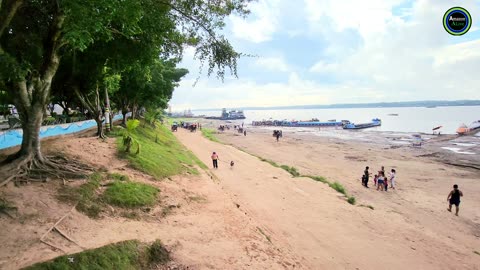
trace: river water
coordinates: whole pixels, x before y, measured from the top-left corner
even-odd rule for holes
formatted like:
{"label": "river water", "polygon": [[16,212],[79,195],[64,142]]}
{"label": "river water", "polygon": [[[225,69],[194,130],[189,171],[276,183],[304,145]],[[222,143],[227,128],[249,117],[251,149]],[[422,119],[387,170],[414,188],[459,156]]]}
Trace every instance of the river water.
{"label": "river water", "polygon": [[[253,121],[268,120],[268,119],[279,120],[308,120],[314,118],[324,121],[333,119],[340,120],[348,120],[355,123],[360,123],[369,122],[374,118],[380,118],[383,124],[379,127],[371,128],[360,131],[361,132],[373,132],[377,131],[400,132],[415,133],[413,132],[432,133],[432,128],[439,126],[443,126],[440,130],[442,134],[454,134],[456,130],[462,123],[469,124],[476,120],[480,120],[480,106],[452,106],[450,107],[437,107],[433,108],[417,107],[383,108],[367,108],[303,109],[263,110],[245,110],[244,113],[247,119],[235,122],[243,122],[248,125]],[[196,115],[220,116],[222,111],[192,111]],[[393,116],[389,114],[398,114],[398,116]]]}

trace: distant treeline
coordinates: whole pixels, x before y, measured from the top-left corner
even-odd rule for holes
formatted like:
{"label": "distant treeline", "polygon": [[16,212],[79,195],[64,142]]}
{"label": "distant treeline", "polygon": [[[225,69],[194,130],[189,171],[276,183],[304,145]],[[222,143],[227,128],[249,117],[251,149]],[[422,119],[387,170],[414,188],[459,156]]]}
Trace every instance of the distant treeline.
{"label": "distant treeline", "polygon": [[[250,110],[271,110],[294,109],[318,109],[341,108],[382,108],[405,107],[431,107],[454,106],[480,106],[480,100],[458,100],[456,101],[422,101],[400,102],[391,102],[369,103],[347,104],[314,105],[283,106],[269,107],[243,107],[235,108],[233,109]],[[220,110],[218,109],[199,109],[194,111]]]}

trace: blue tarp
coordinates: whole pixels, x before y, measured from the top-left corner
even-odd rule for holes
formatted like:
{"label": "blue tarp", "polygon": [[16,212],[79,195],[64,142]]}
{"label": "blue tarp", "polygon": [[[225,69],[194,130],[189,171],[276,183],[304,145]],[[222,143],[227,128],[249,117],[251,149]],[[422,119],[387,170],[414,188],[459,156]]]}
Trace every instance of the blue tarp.
{"label": "blue tarp", "polygon": [[[40,132],[40,138],[71,134],[86,130],[97,126],[95,120],[88,120],[84,121],[72,123],[58,125],[46,126],[41,127]],[[22,134],[23,134],[21,129],[16,129],[14,130],[9,130],[4,132],[0,132],[0,149],[3,149],[19,145],[22,143]],[[122,114],[118,114],[113,117],[114,121],[122,119],[123,115]]]}

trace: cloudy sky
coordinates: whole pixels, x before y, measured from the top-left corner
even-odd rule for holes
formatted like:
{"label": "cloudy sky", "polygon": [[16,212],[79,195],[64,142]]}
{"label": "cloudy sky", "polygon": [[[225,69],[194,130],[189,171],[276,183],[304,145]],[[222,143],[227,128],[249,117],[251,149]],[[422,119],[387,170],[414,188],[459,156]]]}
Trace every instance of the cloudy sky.
{"label": "cloudy sky", "polygon": [[[259,0],[250,6],[252,13],[247,19],[232,17],[228,18],[225,34],[238,51],[258,55],[258,57],[241,59],[238,68],[239,78],[226,77],[223,83],[214,77],[202,76],[194,87],[193,84],[198,76],[198,64],[193,58],[193,50],[187,50],[182,66],[189,69],[190,73],[176,90],[170,103],[173,110],[232,107],[298,105],[428,100],[480,99],[480,0],[315,0]],[[445,31],[442,24],[443,15],[450,8],[456,6],[466,8],[472,16],[473,25],[469,32],[462,36],[452,36]]]}

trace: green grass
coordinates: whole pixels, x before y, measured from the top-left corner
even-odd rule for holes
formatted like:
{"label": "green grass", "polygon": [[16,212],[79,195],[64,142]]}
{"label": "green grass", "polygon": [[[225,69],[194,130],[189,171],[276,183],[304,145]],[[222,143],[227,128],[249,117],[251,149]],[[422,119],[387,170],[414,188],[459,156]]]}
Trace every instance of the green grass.
{"label": "green grass", "polygon": [[370,205],[366,205],[362,204],[358,206],[363,207],[364,207],[368,208],[372,210],[374,210],[374,207]]}
{"label": "green grass", "polygon": [[112,173],[108,174],[108,176],[110,179],[121,181],[128,181],[130,180],[128,176],[122,174],[116,173]]}
{"label": "green grass", "polygon": [[9,202],[6,200],[2,198],[0,198],[0,212],[2,212],[12,210],[16,210],[17,208],[10,202]]}
{"label": "green grass", "polygon": [[[138,154],[130,154],[126,153],[123,144],[123,139],[120,135],[117,139],[117,144],[121,157],[128,159],[133,167],[151,175],[157,179],[162,179],[167,177],[184,173],[199,174],[194,165],[197,165],[203,169],[207,169],[207,166],[200,161],[193,153],[189,151],[180,143],[169,129],[162,125],[158,125],[154,128],[148,125],[144,127],[141,125],[130,134],[141,146],[141,152]],[[158,139],[156,143],[156,138]]]}
{"label": "green grass", "polygon": [[275,167],[280,168],[290,173],[293,177],[298,177],[302,175],[298,172],[298,169],[292,166],[284,165],[280,165],[278,164],[274,161],[257,156],[256,156],[258,159],[264,162],[266,162]]}
{"label": "green grass", "polygon": [[346,197],[347,195],[347,193],[344,187],[339,182],[335,181],[334,183],[329,183],[329,186],[338,192],[344,194]]}
{"label": "green grass", "polygon": [[105,176],[98,172],[92,174],[87,181],[88,182],[77,187],[66,186],[60,189],[58,197],[60,200],[66,202],[77,203],[76,209],[81,212],[92,218],[97,218],[102,210],[103,206],[98,200],[96,191],[100,186],[100,184],[104,177]]}
{"label": "green grass", "polygon": [[28,270],[123,270],[146,269],[152,269],[154,265],[165,264],[170,260],[169,252],[164,247],[159,240],[150,245],[143,244],[136,240],[129,240],[78,253],[69,255],[61,256],[49,261],[32,265],[23,269]]}
{"label": "green grass", "polygon": [[[97,172],[91,175],[86,183],[76,187],[68,186],[62,187],[59,191],[58,197],[60,201],[76,204],[76,209],[81,212],[92,218],[98,218],[100,214],[105,208],[107,204],[128,208],[134,208],[154,204],[159,190],[154,187],[145,184],[134,182],[130,182],[126,176],[119,174],[104,174]],[[102,182],[108,177],[110,179],[124,179],[122,180],[116,180],[108,186],[103,195],[98,192]]]}
{"label": "green grass", "polygon": [[302,175],[298,170],[298,169],[292,166],[284,165],[280,165],[278,164],[274,161],[249,153],[242,149],[239,149],[251,155],[256,157],[260,160],[264,162],[266,162],[275,167],[284,169],[284,170],[288,172],[294,177],[304,177],[309,178],[318,182],[321,182],[327,184],[338,192],[343,194],[347,199],[347,202],[353,205],[356,203],[356,198],[348,195],[346,189],[340,183],[336,181],[332,183],[332,182],[328,181],[325,177],[321,176],[306,175]]}
{"label": "green grass", "polygon": [[173,123],[174,122],[178,122],[176,123],[180,124],[180,122],[196,122],[199,120],[195,118],[185,118],[187,117],[179,118],[174,118],[168,117],[170,118],[166,118],[166,122],[171,126]]}
{"label": "green grass", "polygon": [[351,204],[351,205],[355,205],[356,202],[356,198],[353,196],[349,196],[347,200],[347,202]]}
{"label": "green grass", "polygon": [[300,173],[298,171],[295,167],[291,167],[287,165],[281,165],[280,168],[281,168],[288,172],[294,177],[299,177],[300,175]]}
{"label": "green grass", "polygon": [[303,176],[309,178],[310,178],[318,182],[321,182],[326,184],[330,184],[330,183],[325,177],[321,176],[317,176],[307,175]]}
{"label": "green grass", "polygon": [[280,167],[280,165],[279,165],[275,162],[271,160],[260,157],[256,157],[259,158],[261,161],[266,162],[275,167]]}
{"label": "green grass", "polygon": [[140,207],[149,205],[153,205],[157,199],[158,189],[152,186],[146,184],[134,182],[124,182],[116,181],[105,190],[103,197],[107,203],[117,206],[121,207],[130,208]]}
{"label": "green grass", "polygon": [[169,252],[164,246],[160,240],[157,240],[153,243],[147,248],[148,262],[151,264],[164,264],[170,261],[170,256]]}
{"label": "green grass", "polygon": [[202,127],[201,131],[203,136],[208,139],[214,142],[220,142],[216,136],[215,135],[215,130],[210,128],[204,128]]}

